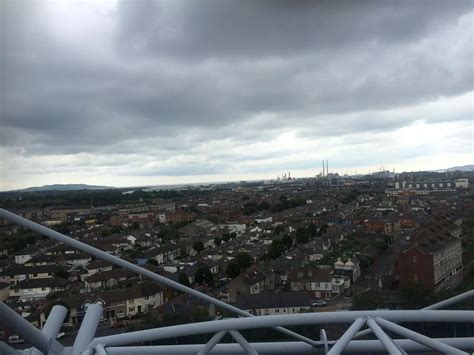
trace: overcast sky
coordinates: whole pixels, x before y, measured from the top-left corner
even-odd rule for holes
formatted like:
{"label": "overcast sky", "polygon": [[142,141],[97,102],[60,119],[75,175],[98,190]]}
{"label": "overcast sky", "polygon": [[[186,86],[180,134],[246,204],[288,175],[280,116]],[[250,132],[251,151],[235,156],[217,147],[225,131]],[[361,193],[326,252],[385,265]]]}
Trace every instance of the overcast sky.
{"label": "overcast sky", "polygon": [[377,171],[382,167],[395,171],[445,168],[473,163],[474,1],[414,1],[175,1],[43,1],[1,0],[0,10],[0,190],[56,183],[83,183],[117,186],[128,186],[267,178],[291,171],[295,177],[313,176],[321,172],[321,159],[328,159],[330,171],[345,173]]}

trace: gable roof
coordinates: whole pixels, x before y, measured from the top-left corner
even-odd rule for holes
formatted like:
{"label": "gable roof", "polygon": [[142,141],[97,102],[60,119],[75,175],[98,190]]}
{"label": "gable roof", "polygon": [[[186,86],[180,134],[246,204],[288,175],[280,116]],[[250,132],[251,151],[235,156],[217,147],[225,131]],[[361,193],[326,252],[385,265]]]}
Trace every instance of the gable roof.
{"label": "gable roof", "polygon": [[85,279],[86,282],[91,283],[99,282],[108,280],[114,278],[112,279],[124,278],[122,277],[131,278],[138,275],[137,274],[129,270],[120,268],[118,269],[114,269],[96,273],[90,276]]}

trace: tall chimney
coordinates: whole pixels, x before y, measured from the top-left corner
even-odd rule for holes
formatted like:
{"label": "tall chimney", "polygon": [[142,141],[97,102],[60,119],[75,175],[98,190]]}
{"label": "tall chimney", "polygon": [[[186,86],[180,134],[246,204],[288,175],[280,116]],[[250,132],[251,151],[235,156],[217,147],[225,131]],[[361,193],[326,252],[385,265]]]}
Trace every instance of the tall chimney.
{"label": "tall chimney", "polygon": [[328,160],[326,160],[326,167],[327,175],[329,175],[328,164]]}
{"label": "tall chimney", "polygon": [[323,159],[322,164],[323,169],[322,171],[322,175],[324,178],[325,174],[325,164]]}

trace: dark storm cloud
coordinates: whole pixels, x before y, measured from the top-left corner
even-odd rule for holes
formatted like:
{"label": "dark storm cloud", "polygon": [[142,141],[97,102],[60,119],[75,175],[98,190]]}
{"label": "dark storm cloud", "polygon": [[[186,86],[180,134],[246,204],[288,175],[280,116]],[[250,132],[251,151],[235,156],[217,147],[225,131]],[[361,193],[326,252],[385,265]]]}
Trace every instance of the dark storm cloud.
{"label": "dark storm cloud", "polygon": [[[466,115],[416,116],[406,113],[391,116],[390,111],[466,94],[472,90],[473,77],[472,16],[473,6],[471,1],[299,1],[139,1],[120,1],[110,13],[111,24],[102,19],[109,32],[92,32],[85,21],[72,36],[50,24],[51,16],[41,2],[2,1],[0,38],[1,44],[1,146],[20,150],[23,155],[92,153],[103,154],[189,154],[203,159],[187,168],[169,165],[168,171],[183,174],[197,174],[201,166],[211,172],[216,171],[207,158],[214,153],[203,148],[207,142],[228,140],[229,147],[243,147],[259,141],[268,142],[291,128],[301,137],[343,136],[361,132],[383,132],[406,126],[417,120],[437,122],[467,120]],[[224,167],[239,161],[277,157],[279,152],[262,152],[254,156],[241,149],[237,157],[233,150],[226,156],[212,155]],[[161,169],[152,167],[140,173],[153,175]]]}
{"label": "dark storm cloud", "polygon": [[228,56],[247,57],[285,56],[300,52],[311,52],[324,51],[347,46],[357,47],[364,43],[372,41],[386,41],[391,42],[410,41],[454,19],[468,10],[471,5],[468,1],[460,1],[455,4],[442,1],[394,1],[390,2],[370,1],[254,1],[250,0],[238,1],[175,1],[171,10],[168,4],[164,5],[152,0],[140,0],[135,2],[121,1],[119,5],[120,32],[119,45],[128,51],[147,51],[160,52],[164,50],[167,55],[176,55],[182,60],[190,59]]}

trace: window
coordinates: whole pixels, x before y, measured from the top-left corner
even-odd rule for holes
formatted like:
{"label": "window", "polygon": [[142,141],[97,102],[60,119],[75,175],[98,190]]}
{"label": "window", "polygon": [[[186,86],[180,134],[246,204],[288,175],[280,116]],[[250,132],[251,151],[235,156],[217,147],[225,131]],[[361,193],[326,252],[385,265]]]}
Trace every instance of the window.
{"label": "window", "polygon": [[279,309],[275,309],[275,313],[279,313],[280,310]]}
{"label": "window", "polygon": [[417,261],[416,255],[415,257],[414,255],[412,259],[413,263],[416,263]]}

